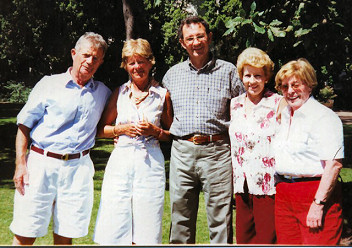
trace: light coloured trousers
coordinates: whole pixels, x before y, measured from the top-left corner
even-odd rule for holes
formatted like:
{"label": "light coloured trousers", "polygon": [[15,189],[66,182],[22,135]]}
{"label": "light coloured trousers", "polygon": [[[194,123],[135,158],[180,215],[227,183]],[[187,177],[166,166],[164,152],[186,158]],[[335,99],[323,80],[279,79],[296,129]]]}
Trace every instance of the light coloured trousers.
{"label": "light coloured trousers", "polygon": [[162,229],[162,220],[164,200],[165,180],[164,158],[159,146],[147,146],[142,148],[137,145],[130,145],[128,146],[115,148],[109,159],[104,176],[100,206],[96,223],[94,241],[100,244],[107,245],[130,245],[134,243],[138,245],[153,244],[157,244],[161,243]]}
{"label": "light coloured trousers", "polygon": [[206,207],[208,225],[210,236],[210,242],[213,244],[221,244],[232,243],[233,239],[232,224],[232,201],[233,195],[231,158],[229,141],[219,141],[202,145],[196,145],[189,141],[185,140],[174,140],[172,145],[170,167],[170,193],[171,215],[170,243],[175,244],[195,244],[197,211],[199,203],[199,193],[203,189]]}

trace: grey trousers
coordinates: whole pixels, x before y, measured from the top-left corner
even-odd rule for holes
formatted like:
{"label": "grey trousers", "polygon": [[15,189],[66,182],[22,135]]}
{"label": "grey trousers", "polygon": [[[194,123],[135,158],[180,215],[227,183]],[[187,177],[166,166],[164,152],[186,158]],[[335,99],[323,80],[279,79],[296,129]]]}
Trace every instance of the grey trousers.
{"label": "grey trousers", "polygon": [[233,194],[231,158],[229,140],[215,142],[203,145],[196,145],[191,142],[184,140],[174,140],[172,144],[170,166],[170,194],[171,216],[170,244],[195,244],[197,214],[199,202],[199,192],[203,190],[205,200],[210,241],[213,244],[220,244],[233,243],[232,216],[232,202]]}

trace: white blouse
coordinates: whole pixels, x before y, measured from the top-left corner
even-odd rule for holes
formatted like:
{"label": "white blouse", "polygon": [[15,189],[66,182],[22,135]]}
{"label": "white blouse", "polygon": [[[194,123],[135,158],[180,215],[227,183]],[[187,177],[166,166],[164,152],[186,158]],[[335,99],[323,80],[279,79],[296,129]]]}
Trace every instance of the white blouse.
{"label": "white blouse", "polygon": [[299,177],[315,177],[323,175],[324,167],[320,160],[330,160],[344,158],[343,128],[342,123],[338,116],[330,109],[322,105],[311,96],[298,110],[294,111],[294,115],[290,119],[291,113],[289,106],[282,111],[282,119],[280,129],[277,135],[275,145],[276,169],[278,174]]}

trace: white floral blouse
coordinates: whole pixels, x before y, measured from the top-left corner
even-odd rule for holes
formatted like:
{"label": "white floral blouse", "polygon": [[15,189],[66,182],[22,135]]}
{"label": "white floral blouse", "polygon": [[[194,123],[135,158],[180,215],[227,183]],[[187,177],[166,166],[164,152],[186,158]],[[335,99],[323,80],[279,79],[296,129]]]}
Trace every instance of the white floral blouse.
{"label": "white floral blouse", "polygon": [[231,114],[231,121],[229,129],[229,134],[231,142],[231,151],[233,171],[234,193],[244,193],[244,183],[247,178],[248,190],[250,194],[257,195],[271,195],[276,194],[274,182],[275,164],[274,153],[272,145],[278,123],[277,122],[276,113],[282,96],[266,90],[262,99],[254,108],[250,115],[246,115],[245,110],[245,105],[246,93],[232,99],[230,108]]}

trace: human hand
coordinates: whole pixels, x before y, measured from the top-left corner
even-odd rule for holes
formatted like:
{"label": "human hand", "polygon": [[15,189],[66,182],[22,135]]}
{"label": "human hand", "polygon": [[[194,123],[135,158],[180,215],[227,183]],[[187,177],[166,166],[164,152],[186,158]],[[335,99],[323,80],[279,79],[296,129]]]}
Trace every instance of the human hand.
{"label": "human hand", "polygon": [[136,128],[138,135],[149,136],[153,136],[157,137],[159,133],[158,132],[158,128],[156,126],[149,122],[145,121],[141,121],[136,124]]}
{"label": "human hand", "polygon": [[135,123],[130,123],[128,124],[124,124],[122,128],[123,130],[123,134],[127,135],[131,137],[135,137],[139,135],[140,135],[137,130],[136,125]]}
{"label": "human hand", "polygon": [[323,205],[319,205],[314,202],[312,202],[312,203],[309,210],[306,221],[306,225],[310,228],[318,228],[322,227],[323,210],[324,206]]}
{"label": "human hand", "polygon": [[18,192],[22,195],[26,194],[25,193],[25,188],[24,190],[25,185],[29,185],[29,177],[27,168],[26,164],[18,164],[16,167],[15,173],[13,178],[15,186]]}

